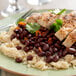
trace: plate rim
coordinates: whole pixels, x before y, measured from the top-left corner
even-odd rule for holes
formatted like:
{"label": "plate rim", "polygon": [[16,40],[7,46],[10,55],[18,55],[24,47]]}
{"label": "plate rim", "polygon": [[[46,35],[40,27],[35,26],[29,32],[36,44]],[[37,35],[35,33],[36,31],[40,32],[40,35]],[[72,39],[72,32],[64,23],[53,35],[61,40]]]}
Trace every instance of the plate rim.
{"label": "plate rim", "polygon": [[13,74],[24,76],[33,76],[35,75],[30,75],[22,73],[17,72],[10,70],[9,70],[5,68],[0,66],[0,69]]}

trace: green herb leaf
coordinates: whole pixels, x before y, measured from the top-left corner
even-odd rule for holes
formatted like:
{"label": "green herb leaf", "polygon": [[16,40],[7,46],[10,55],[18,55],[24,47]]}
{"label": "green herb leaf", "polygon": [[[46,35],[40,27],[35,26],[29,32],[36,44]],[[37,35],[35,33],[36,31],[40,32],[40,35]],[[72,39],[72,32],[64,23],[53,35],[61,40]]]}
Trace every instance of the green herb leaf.
{"label": "green herb leaf", "polygon": [[57,14],[55,10],[47,10],[53,14]]}
{"label": "green herb leaf", "polygon": [[50,12],[54,14],[56,14],[61,15],[64,11],[65,13],[66,9],[58,10],[60,9],[56,9],[54,10],[47,10]]}
{"label": "green herb leaf", "polygon": [[40,25],[37,23],[31,24],[33,23],[29,23],[26,25],[26,29],[31,33],[34,33],[38,30],[40,29]]}
{"label": "green herb leaf", "polygon": [[52,29],[56,32],[60,29],[63,23],[63,21],[59,19],[56,19],[56,23],[53,23],[50,27],[50,29]]}
{"label": "green herb leaf", "polygon": [[60,28],[59,24],[58,26],[57,24],[54,29],[55,32],[57,32]]}
{"label": "green herb leaf", "polygon": [[56,19],[56,23],[61,26],[62,26],[63,22],[61,19]]}
{"label": "green herb leaf", "polygon": [[20,22],[26,20],[22,18],[21,18],[17,20],[16,24],[18,24]]}
{"label": "green herb leaf", "polygon": [[62,13],[66,11],[66,9],[62,9],[58,14],[59,15],[63,14]]}
{"label": "green herb leaf", "polygon": [[53,23],[50,27],[50,29],[54,29],[57,24],[55,23]]}

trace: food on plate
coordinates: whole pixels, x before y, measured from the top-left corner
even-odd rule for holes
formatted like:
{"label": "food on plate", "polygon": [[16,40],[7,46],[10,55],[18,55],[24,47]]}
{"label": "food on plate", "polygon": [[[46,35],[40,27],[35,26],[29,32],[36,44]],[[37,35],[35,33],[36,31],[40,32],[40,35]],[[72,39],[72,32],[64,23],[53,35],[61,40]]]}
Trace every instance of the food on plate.
{"label": "food on plate", "polygon": [[64,42],[63,41],[63,45],[65,45],[67,47],[71,47],[76,41],[76,29],[74,29],[68,36]]}
{"label": "food on plate", "polygon": [[26,18],[27,23],[37,23],[44,27],[49,28],[51,24],[55,22],[55,20],[59,18],[61,16],[57,14],[53,14],[49,12],[44,12],[42,13],[35,13],[30,16]]}
{"label": "food on plate", "polygon": [[65,39],[66,36],[72,31],[76,28],[76,13],[75,15],[76,12],[72,12],[72,13],[66,15],[62,17],[63,23],[62,27],[63,26],[58,32],[57,31],[55,35],[61,42],[64,38]]}
{"label": "food on plate", "polygon": [[15,62],[20,63],[26,64],[29,68],[30,67],[36,68],[41,70],[54,69],[66,69],[70,67],[76,67],[76,27],[75,12],[69,13],[71,14],[62,14],[64,10],[64,9],[58,13],[50,12],[50,11],[39,13],[34,13],[30,16],[25,19],[25,21],[21,21],[17,24],[18,25],[14,24],[10,27],[8,31],[1,32],[0,35],[0,52],[7,56],[12,58],[15,59]]}

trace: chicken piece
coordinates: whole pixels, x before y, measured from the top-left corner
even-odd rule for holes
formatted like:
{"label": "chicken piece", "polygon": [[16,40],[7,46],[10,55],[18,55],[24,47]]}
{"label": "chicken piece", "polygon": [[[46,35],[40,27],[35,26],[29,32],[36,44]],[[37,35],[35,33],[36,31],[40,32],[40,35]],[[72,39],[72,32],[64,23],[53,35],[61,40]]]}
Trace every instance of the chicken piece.
{"label": "chicken piece", "polygon": [[42,16],[41,15],[40,13],[33,13],[32,15],[26,18],[26,22],[29,23],[36,23],[38,18]]}
{"label": "chicken piece", "polygon": [[59,31],[55,33],[55,36],[61,41],[66,38],[66,37],[75,27],[76,26],[69,23],[67,24],[65,24],[64,27],[62,27]]}
{"label": "chicken piece", "polygon": [[26,22],[29,23],[37,23],[44,27],[49,28],[52,23],[55,22],[56,19],[59,18],[59,15],[53,14],[50,12],[45,12],[43,13],[37,13],[33,14],[27,18],[26,17]]}
{"label": "chicken piece", "polygon": [[64,42],[63,41],[63,45],[69,48],[70,47],[76,42],[76,27],[68,36]]}
{"label": "chicken piece", "polygon": [[[63,25],[61,29],[55,33],[55,36],[61,41],[66,38],[67,35],[76,28],[76,22],[74,14],[70,13],[70,14],[64,16],[63,19]],[[68,17],[66,18],[64,20],[64,17]]]}
{"label": "chicken piece", "polygon": [[60,18],[65,22],[66,22],[73,19],[74,21],[76,18],[76,11],[72,11],[72,12],[66,15],[62,15],[64,16]]}
{"label": "chicken piece", "polygon": [[55,20],[60,16],[58,15],[52,14],[49,12],[44,12],[46,13],[42,13],[42,15],[37,21],[37,23],[44,27],[49,28],[51,25],[52,24],[56,21]]}

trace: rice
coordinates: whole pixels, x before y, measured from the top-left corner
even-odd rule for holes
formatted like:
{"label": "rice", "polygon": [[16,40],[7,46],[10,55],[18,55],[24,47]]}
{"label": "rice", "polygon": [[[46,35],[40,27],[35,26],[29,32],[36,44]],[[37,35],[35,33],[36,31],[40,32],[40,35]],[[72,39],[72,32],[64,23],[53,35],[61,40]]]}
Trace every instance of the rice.
{"label": "rice", "polygon": [[[15,30],[16,25],[14,23],[12,27],[11,26],[8,32],[5,31],[0,33],[0,44],[1,44],[0,48],[0,52],[9,57],[16,59],[18,57],[19,57],[23,60],[23,64],[28,65],[26,66],[36,68],[41,70],[54,69],[68,69],[70,67],[75,67],[76,65],[76,59],[73,55],[69,55],[69,54],[65,56],[65,57],[61,59],[57,62],[46,63],[44,60],[44,57],[39,57],[38,54],[37,56],[33,50],[31,50],[31,51],[27,53],[22,50],[17,50],[16,46],[19,45],[23,47],[24,45],[21,44],[19,40],[16,39],[16,38],[11,41],[10,38],[11,34],[12,35],[14,28]],[[34,58],[30,61],[27,61],[27,57],[28,55],[32,55],[33,57]]]}

